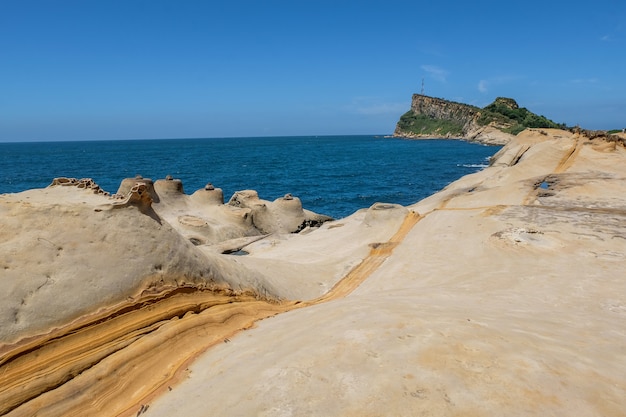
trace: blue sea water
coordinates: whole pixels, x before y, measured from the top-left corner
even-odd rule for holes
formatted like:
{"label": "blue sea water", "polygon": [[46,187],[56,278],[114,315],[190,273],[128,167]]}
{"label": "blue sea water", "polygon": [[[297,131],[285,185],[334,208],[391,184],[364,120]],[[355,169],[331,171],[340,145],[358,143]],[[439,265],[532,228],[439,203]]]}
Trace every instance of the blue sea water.
{"label": "blue sea water", "polygon": [[223,190],[226,202],[237,190],[256,189],[260,198],[271,201],[290,192],[302,200],[304,208],[337,218],[343,217],[377,202],[412,204],[434,193],[460,177],[485,167],[488,160],[500,148],[451,140],[408,140],[378,136],[324,136],[320,137],[276,137],[61,142],[17,143],[0,143],[0,194],[46,187],[56,177],[91,178],[105,190],[115,194],[122,179],[138,175],[156,180],[169,175],[182,180],[185,193],[190,194],[210,182]]}

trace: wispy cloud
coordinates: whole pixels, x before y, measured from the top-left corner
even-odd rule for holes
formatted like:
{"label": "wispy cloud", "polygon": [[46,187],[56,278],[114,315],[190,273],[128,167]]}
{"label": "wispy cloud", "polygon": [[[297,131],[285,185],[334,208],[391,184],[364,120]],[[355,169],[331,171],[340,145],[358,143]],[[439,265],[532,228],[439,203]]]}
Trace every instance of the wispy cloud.
{"label": "wispy cloud", "polygon": [[446,70],[434,65],[423,65],[422,64],[421,69],[428,73],[432,78],[438,81],[445,83],[449,72]]}
{"label": "wispy cloud", "polygon": [[477,83],[477,88],[480,93],[487,93],[491,87],[506,84],[517,81],[524,78],[523,76],[515,75],[501,75],[499,76],[491,77],[479,80],[478,85]]}
{"label": "wispy cloud", "polygon": [[612,37],[608,34],[603,36],[599,39],[604,42],[608,42],[612,41]]}

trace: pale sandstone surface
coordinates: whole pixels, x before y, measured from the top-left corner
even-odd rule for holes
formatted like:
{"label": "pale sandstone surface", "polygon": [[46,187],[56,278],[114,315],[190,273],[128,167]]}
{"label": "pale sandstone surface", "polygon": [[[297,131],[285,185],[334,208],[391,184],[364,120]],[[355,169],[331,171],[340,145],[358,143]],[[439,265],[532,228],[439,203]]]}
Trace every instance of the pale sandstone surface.
{"label": "pale sandstone surface", "polygon": [[142,213],[133,206],[114,209],[107,197],[71,187],[55,187],[0,196],[0,271],[3,290],[0,296],[0,308],[3,321],[0,331],[0,345],[16,343],[24,337],[36,335],[94,312],[123,302],[130,298],[139,299],[143,292],[162,287],[175,287],[187,285],[213,288],[248,287],[276,294],[276,290],[263,288],[264,283],[257,274],[216,255],[204,253],[185,239],[166,222]]}
{"label": "pale sandstone surface", "polygon": [[273,235],[253,243],[244,248],[250,255],[237,258],[237,262],[263,274],[269,283],[282,289],[281,294],[288,292],[287,298],[294,300],[305,300],[320,296],[329,291],[336,282],[344,276],[367,256],[372,244],[388,241],[403,221],[409,210],[399,205],[378,203],[367,209],[363,209],[343,219],[326,223],[318,229],[313,229],[307,233],[284,235]]}
{"label": "pale sandstone surface", "polygon": [[[175,179],[154,182],[155,202],[111,208],[106,197],[64,186],[0,196],[1,221],[0,272],[3,286],[11,290],[2,294],[3,322],[1,342],[12,343],[21,335],[35,335],[99,309],[126,302],[129,310],[64,336],[8,359],[0,355],[0,403],[12,403],[4,409],[11,416],[50,415],[130,415],[160,416],[255,415],[278,416],[317,415],[506,415],[621,416],[626,407],[626,153],[623,143],[582,137],[568,132],[544,129],[524,131],[494,157],[489,168],[456,181],[442,191],[408,208],[381,203],[348,217],[294,234],[283,233],[303,219],[324,220],[300,207],[290,196],[268,203],[250,190],[239,192],[228,205],[210,188],[187,196]],[[236,257],[219,253],[243,248],[249,255]],[[170,298],[147,297],[168,290],[173,291]],[[266,303],[263,299],[305,300]]]}
{"label": "pale sandstone surface", "polygon": [[[507,145],[515,136],[511,134],[504,132],[496,127],[492,126],[482,126],[469,131],[463,137],[454,137],[452,136],[444,138],[455,140],[461,139],[470,142],[474,142],[486,145]],[[394,137],[419,140],[442,139],[430,134],[417,134],[409,132],[403,132],[400,134],[394,134]]]}
{"label": "pale sandstone surface", "polygon": [[[223,254],[268,238],[271,247],[290,240],[290,232],[308,233],[331,218],[303,209],[299,198],[287,195],[272,202],[260,199],[254,190],[240,191],[225,205],[219,189],[208,187],[186,196],[178,179],[152,180],[139,177],[124,180],[116,196],[108,196],[90,180],[57,179],[47,188],[0,196],[0,309],[3,319],[0,328],[0,413],[55,415],[116,414],[162,385],[165,374],[171,378],[186,361],[219,339],[251,325],[255,320],[280,312],[294,304],[280,300],[308,300],[322,295],[369,253],[368,243],[391,236],[408,211],[404,207],[383,205],[354,215],[360,219],[342,230],[343,223],[327,228],[322,236],[339,242],[347,240],[351,243],[327,260],[319,249],[307,255],[307,243],[292,243],[293,258],[263,272],[263,268],[251,269],[238,257]],[[131,368],[137,375],[127,374],[137,383],[136,398],[122,395],[129,381],[119,385],[115,374]],[[118,399],[91,402],[96,393]],[[294,274],[302,263],[307,273]],[[328,274],[315,275],[316,265]],[[70,393],[85,392],[85,398]],[[399,213],[390,217],[382,212]],[[151,359],[143,357],[149,350]]]}
{"label": "pale sandstone surface", "polygon": [[[0,280],[3,290],[0,294],[0,314],[4,318],[0,331],[0,351],[24,338],[41,334],[95,312],[128,302],[138,302],[145,293],[156,293],[179,287],[244,291],[250,290],[272,300],[291,297],[293,282],[283,283],[281,288],[275,287],[259,273],[244,266],[233,257],[218,255],[232,246],[231,240],[243,240],[248,243],[266,236],[252,220],[252,209],[218,203],[216,198],[202,196],[217,190],[199,190],[190,196],[182,193],[182,184],[177,180],[157,180],[153,186],[152,180],[141,178],[123,180],[118,193],[129,193],[132,186],[138,182],[147,184],[146,193],[150,194],[151,203],[128,202],[128,198],[115,198],[67,183],[15,194],[0,195]],[[248,191],[254,204],[262,207],[266,218],[259,222],[268,232],[280,234],[295,230],[304,220],[325,221],[327,217],[303,210],[299,199],[290,197],[287,210],[281,198],[272,203],[258,198],[256,192]],[[314,298],[318,293],[299,290],[300,298]]]}
{"label": "pale sandstone surface", "polygon": [[509,143],[514,137],[514,135],[504,132],[496,127],[490,126],[485,126],[476,129],[472,131],[468,132],[467,137],[469,141],[476,142],[488,145],[505,145]]}
{"label": "pale sandstone surface", "polygon": [[[257,323],[256,327],[206,352],[190,366],[185,380],[151,403],[146,416],[264,415],[271,416],[320,415],[502,415],[623,416],[626,403],[626,151],[623,146],[608,147],[565,132],[551,131],[549,136],[526,131],[485,170],[461,179],[439,193],[409,208],[424,216],[385,262],[348,297],[286,313]],[[505,164],[507,154],[516,155]]]}

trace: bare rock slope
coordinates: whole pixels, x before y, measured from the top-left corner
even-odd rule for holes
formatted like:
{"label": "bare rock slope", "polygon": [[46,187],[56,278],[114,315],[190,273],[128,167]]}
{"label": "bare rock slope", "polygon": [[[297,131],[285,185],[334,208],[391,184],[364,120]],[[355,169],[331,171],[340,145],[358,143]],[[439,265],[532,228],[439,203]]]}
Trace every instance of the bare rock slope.
{"label": "bare rock slope", "polygon": [[[175,183],[153,184],[159,203],[145,204],[140,195],[112,205],[101,195],[61,186],[0,197],[2,246],[0,252],[3,317],[0,352],[0,412],[11,416],[50,415],[204,416],[209,415],[506,415],[621,416],[626,408],[626,170],[624,141],[546,129],[524,131],[493,157],[489,168],[458,180],[440,192],[407,208],[383,203],[296,234],[283,232],[300,221],[302,214],[290,200],[263,204],[253,192],[243,192],[229,208],[218,201],[210,210],[203,208],[213,198],[181,195]],[[222,253],[243,248],[248,255],[236,257]],[[173,198],[159,186],[171,187]]]}

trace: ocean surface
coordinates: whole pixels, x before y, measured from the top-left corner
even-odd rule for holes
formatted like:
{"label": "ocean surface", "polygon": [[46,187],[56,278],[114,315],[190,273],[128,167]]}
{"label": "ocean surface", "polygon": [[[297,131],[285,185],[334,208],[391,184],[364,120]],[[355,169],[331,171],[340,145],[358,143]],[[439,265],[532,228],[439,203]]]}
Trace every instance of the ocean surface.
{"label": "ocean surface", "polygon": [[337,218],[344,217],[378,202],[410,205],[434,193],[460,177],[487,167],[489,157],[501,148],[451,140],[408,140],[378,136],[321,136],[317,137],[278,137],[103,141],[21,143],[0,143],[0,194],[46,187],[57,177],[91,178],[104,190],[115,193],[123,179],[139,175],[156,180],[170,175],[182,180],[185,193],[190,194],[210,183],[223,190],[226,203],[237,190],[252,189],[258,191],[260,198],[270,201],[289,193],[300,198],[305,209]]}

